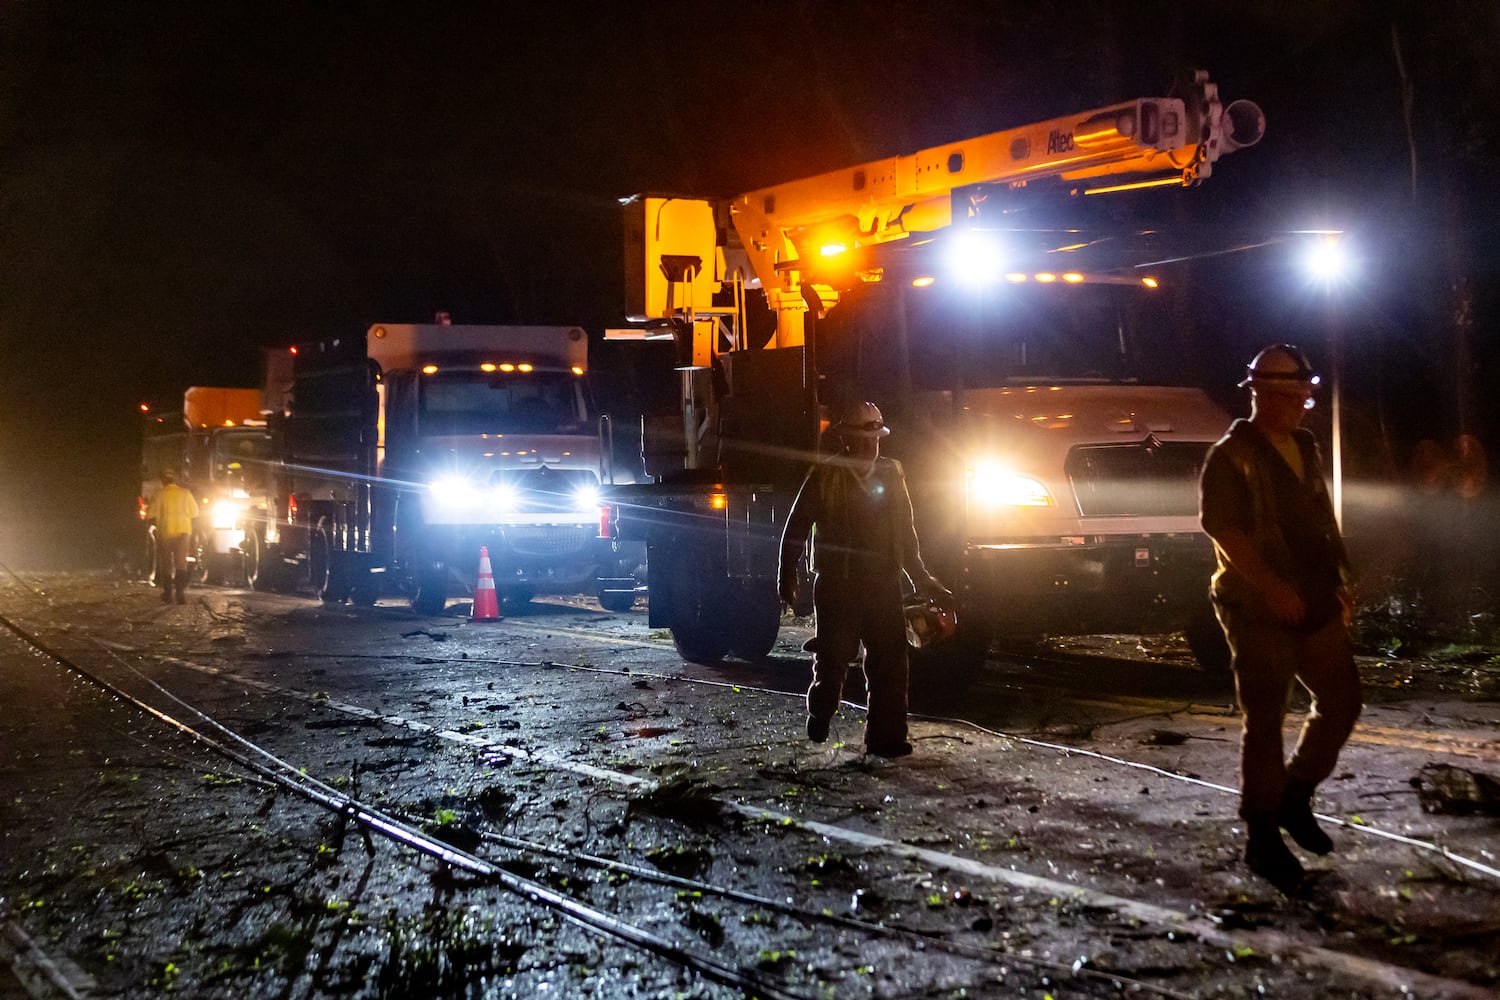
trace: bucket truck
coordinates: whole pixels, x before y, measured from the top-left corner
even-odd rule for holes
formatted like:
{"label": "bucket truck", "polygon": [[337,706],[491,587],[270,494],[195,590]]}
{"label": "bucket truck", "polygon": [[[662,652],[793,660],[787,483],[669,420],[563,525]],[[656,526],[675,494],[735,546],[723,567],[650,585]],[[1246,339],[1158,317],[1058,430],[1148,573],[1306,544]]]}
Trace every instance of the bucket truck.
{"label": "bucket truck", "polygon": [[[1183,626],[1204,662],[1221,666],[1225,653],[1206,598],[1213,553],[1196,520],[1196,480],[1205,452],[1231,421],[1201,390],[1173,382],[1170,362],[1142,371],[1137,349],[1163,334],[1157,272],[1136,262],[1095,267],[1112,241],[1038,219],[1043,206],[1096,204],[1131,189],[1201,185],[1224,154],[1259,141],[1265,120],[1253,102],[1222,103],[1206,74],[1196,73],[1175,96],[1138,99],[971,138],[718,200],[648,195],[624,200],[628,329],[606,331],[608,338],[671,341],[680,392],[679,410],[645,417],[642,454],[651,483],[610,491],[613,532],[647,543],[650,624],[668,629],[686,659],[763,658],[776,640],[781,612],[775,584],[780,526],[807,467],[817,457],[832,403],[873,398],[895,429],[887,450],[906,461],[924,556],[958,598],[958,635],[942,653],[952,663],[977,662],[993,641],[1010,637]],[[974,271],[966,284],[944,265]]]}

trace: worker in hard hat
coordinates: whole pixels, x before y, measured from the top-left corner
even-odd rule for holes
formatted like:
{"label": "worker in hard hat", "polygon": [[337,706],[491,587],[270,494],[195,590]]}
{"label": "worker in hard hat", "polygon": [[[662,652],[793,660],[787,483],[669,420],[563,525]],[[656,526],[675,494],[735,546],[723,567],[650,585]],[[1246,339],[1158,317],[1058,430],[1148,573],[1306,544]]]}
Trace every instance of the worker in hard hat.
{"label": "worker in hard hat", "polygon": [[[1201,522],[1216,547],[1217,568],[1210,587],[1215,609],[1231,650],[1238,699],[1243,718],[1240,815],[1248,826],[1244,859],[1251,870],[1288,893],[1301,884],[1305,870],[1280,836],[1283,828],[1301,848],[1321,856],[1333,850],[1333,840],[1318,825],[1310,805],[1315,787],[1330,774],[1363,706],[1348,628],[1352,613],[1347,556],[1325,481],[1321,458],[1313,433],[1300,426],[1319,380],[1300,349],[1279,343],[1257,353],[1240,385],[1251,389],[1251,417],[1236,421],[1208,453],[1200,484]],[[1281,729],[1293,681],[1308,689],[1312,703],[1291,757],[1285,757]]]}
{"label": "worker in hard hat", "polygon": [[162,486],[150,503],[148,514],[154,521],[156,530],[158,583],[162,588],[162,602],[184,604],[188,580],[187,559],[194,521],[199,512],[197,503],[191,491],[178,483],[176,471],[172,469],[163,469],[160,474]]}
{"label": "worker in hard hat", "polygon": [[808,474],[788,514],[781,545],[778,593],[789,606],[796,603],[798,588],[797,566],[810,533],[814,536],[812,559],[816,635],[806,646],[813,654],[812,681],[807,694],[806,734],[811,741],[824,742],[841,699],[846,672],[865,645],[864,669],[868,699],[865,752],[891,758],[912,753],[907,731],[908,665],[903,597],[908,577],[917,592],[951,599],[952,595],[928,572],[920,556],[911,503],[900,463],[880,456],[880,441],[890,433],[876,404],[863,401],[845,409],[830,429],[839,444],[838,452],[814,467]]}

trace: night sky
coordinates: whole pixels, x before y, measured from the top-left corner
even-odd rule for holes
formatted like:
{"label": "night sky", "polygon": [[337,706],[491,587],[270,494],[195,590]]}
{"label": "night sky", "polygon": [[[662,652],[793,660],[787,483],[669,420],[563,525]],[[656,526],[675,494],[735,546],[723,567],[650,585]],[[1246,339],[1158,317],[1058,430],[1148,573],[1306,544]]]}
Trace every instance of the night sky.
{"label": "night sky", "polygon": [[[258,384],[259,347],[359,330],[376,321],[420,322],[445,309],[458,322],[570,323],[598,333],[623,321],[617,197],[643,191],[722,195],[1051,116],[1164,92],[1183,68],[1206,67],[1227,99],[1249,97],[1265,108],[1269,132],[1261,145],[1222,160],[1202,190],[1176,193],[1176,213],[1269,226],[1336,225],[1358,232],[1372,260],[1351,321],[1378,341],[1377,364],[1423,372],[1410,391],[1433,394],[1408,435],[1447,439],[1461,427],[1496,425],[1481,392],[1491,362],[1493,182],[1500,145],[1500,7],[1478,0],[1433,3],[901,2],[429,4],[87,3],[0,0],[0,562],[19,531],[55,538],[60,523],[87,546],[111,546],[134,516],[137,402],[173,403],[188,384]],[[628,400],[639,388],[608,353],[607,389]],[[1460,336],[1453,301],[1464,286],[1473,291],[1473,324]],[[1372,399],[1386,391],[1387,373],[1367,371]]]}

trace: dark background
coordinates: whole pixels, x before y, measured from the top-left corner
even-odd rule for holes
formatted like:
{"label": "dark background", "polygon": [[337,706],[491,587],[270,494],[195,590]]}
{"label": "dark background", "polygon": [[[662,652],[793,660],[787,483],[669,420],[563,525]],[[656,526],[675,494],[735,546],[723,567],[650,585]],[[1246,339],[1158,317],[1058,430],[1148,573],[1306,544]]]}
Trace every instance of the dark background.
{"label": "dark background", "polygon": [[[643,191],[720,195],[1138,96],[1164,94],[1183,68],[1208,68],[1225,99],[1255,99],[1269,121],[1264,142],[1221,161],[1203,188],[1150,196],[1163,217],[1290,228],[1333,226],[1350,230],[1366,258],[1357,282],[1341,293],[1338,320],[1347,355],[1352,467],[1368,477],[1402,481],[1422,439],[1448,454],[1461,431],[1489,443],[1500,412],[1488,391],[1494,368],[1494,173],[1500,149],[1500,7],[1486,0],[1432,3],[900,2],[433,4],[0,2],[0,560],[106,563],[134,520],[139,402],[174,405],[187,384],[258,385],[260,347],[451,313],[455,322],[581,324],[595,336],[624,320],[617,197]],[[1258,345],[1293,335],[1325,366],[1329,311],[1277,263],[1209,271],[1195,303],[1213,383],[1227,385]],[[622,410],[672,382],[663,368],[636,369],[618,344],[594,352],[606,402]]]}

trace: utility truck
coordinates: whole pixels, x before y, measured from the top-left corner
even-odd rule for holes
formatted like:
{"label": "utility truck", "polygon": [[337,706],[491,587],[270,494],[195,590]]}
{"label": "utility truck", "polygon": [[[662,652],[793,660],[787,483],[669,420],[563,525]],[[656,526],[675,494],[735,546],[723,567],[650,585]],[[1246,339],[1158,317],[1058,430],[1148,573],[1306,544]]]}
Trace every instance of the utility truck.
{"label": "utility truck", "polygon": [[1153,231],[1112,222],[1086,232],[1071,219],[1134,188],[1199,185],[1224,154],[1259,141],[1265,119],[1250,101],[1224,105],[1206,74],[1196,73],[1172,97],[1144,98],[992,133],[718,200],[645,194],[624,200],[629,329],[607,331],[607,338],[673,341],[681,407],[643,422],[643,460],[653,482],[612,491],[614,531],[647,543],[650,625],[669,628],[682,655],[691,660],[764,657],[776,639],[781,611],[775,585],[780,527],[804,473],[819,454],[831,407],[867,397],[881,406],[894,430],[885,450],[905,460],[926,562],[957,595],[958,636],[940,650],[952,664],[976,663],[995,639],[1185,626],[1201,660],[1218,667],[1225,653],[1206,598],[1213,554],[1196,518],[1196,480],[1206,451],[1231,420],[1177,368],[1166,247]]}
{"label": "utility truck", "polygon": [[234,583],[243,577],[242,529],[252,506],[252,496],[264,494],[266,462],[271,452],[271,438],[261,406],[261,390],[253,388],[194,386],[185,390],[181,412],[157,412],[143,405],[144,429],[138,514],[146,529],[143,552],[151,580],[155,583],[157,549],[154,525],[147,524],[149,506],[161,487],[161,471],[175,470],[182,484],[193,491],[200,509],[189,548],[189,573],[210,584]]}
{"label": "utility truck", "polygon": [[487,546],[498,595],[521,602],[540,592],[593,592],[608,609],[627,609],[635,600],[634,570],[644,556],[643,545],[602,535],[599,489],[613,480],[610,419],[595,412],[587,381],[587,335],[581,328],[434,324],[376,324],[360,335],[297,345],[268,359],[266,397],[271,403],[275,458],[265,517],[246,523],[245,550],[250,583],[261,590],[309,586],[329,602],[373,603],[384,590],[405,595],[420,613],[439,614],[450,595],[473,592],[481,546]]}

